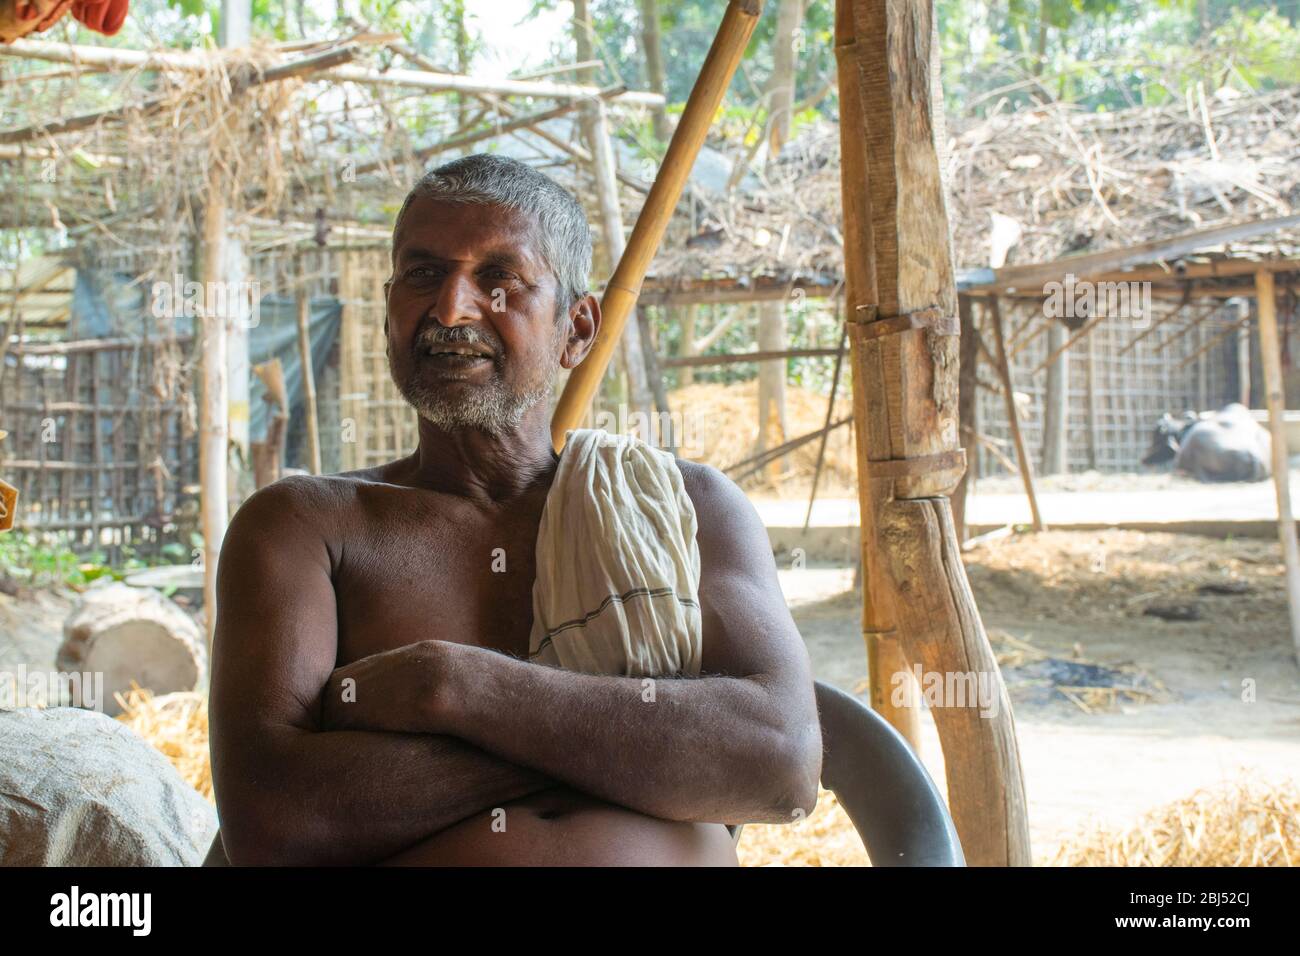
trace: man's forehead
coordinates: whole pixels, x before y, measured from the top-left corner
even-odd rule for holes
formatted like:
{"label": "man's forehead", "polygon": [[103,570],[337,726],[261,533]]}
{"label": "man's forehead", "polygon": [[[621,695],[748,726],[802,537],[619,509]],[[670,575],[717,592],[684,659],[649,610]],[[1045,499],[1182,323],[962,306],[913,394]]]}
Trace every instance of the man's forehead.
{"label": "man's forehead", "polygon": [[544,264],[539,241],[538,227],[533,217],[510,207],[492,204],[451,203],[432,197],[418,197],[411,202],[402,218],[399,232],[394,238],[394,256],[424,256],[450,259],[473,258],[512,259],[540,266]]}

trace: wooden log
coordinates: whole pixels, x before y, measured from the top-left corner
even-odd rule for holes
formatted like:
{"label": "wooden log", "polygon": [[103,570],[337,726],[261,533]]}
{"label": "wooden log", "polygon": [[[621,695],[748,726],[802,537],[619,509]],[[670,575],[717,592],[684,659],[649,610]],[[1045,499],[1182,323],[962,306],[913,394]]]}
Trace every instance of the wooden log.
{"label": "wooden log", "polygon": [[1278,507],[1279,534],[1284,561],[1291,633],[1297,656],[1300,661],[1300,546],[1298,542],[1289,486],[1289,458],[1284,417],[1286,404],[1279,335],[1276,314],[1276,298],[1273,272],[1261,271],[1255,275],[1257,309],[1259,320],[1260,348],[1272,445],[1272,473]]}
{"label": "wooden log", "polygon": [[603,318],[599,331],[586,360],[570,373],[552,419],[552,439],[557,451],[564,445],[565,433],[582,420],[602,378],[637,299],[639,289],[678,202],[696,157],[761,13],[761,0],[731,0],[685,107],[656,178],[617,267],[606,288],[601,305]]}
{"label": "wooden log", "polygon": [[974,865],[1028,865],[1030,858],[1023,785],[1009,701],[965,577],[947,497],[964,472],[964,455],[959,446],[957,303],[940,157],[942,111],[937,32],[932,0],[838,0],[835,31],[839,76],[844,234],[857,431],[864,578],[864,632],[879,664],[871,679],[873,701],[907,685],[897,666],[915,661],[932,673],[978,678],[992,693],[996,712],[982,715],[979,706],[947,699],[933,709],[945,755],[950,806],[968,861]]}
{"label": "wooden log", "polygon": [[1014,441],[1019,469],[1031,511],[1032,523],[1036,531],[1046,530],[1038,506],[1034,485],[1032,463],[1028,454],[1019,420],[1019,414],[1014,397],[1014,391],[1005,344],[1005,335],[998,297],[994,296],[986,300],[997,346],[998,372],[1002,387],[1009,427]]}
{"label": "wooden log", "polygon": [[176,691],[193,691],[205,687],[208,657],[204,637],[195,622],[184,610],[152,588],[139,588],[119,583],[86,591],[64,621],[64,636],[56,657],[56,669],[61,672],[103,672],[106,710],[111,716],[121,712],[112,695],[129,692],[132,681],[159,695]]}

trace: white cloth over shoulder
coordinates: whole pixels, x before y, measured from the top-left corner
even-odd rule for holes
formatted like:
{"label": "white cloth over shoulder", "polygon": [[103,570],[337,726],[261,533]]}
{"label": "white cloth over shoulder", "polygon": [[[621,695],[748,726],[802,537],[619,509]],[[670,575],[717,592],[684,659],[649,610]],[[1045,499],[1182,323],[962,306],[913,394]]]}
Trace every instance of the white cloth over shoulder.
{"label": "white cloth over shoulder", "polygon": [[674,457],[632,436],[614,435],[598,429],[570,430],[543,510],[537,542],[530,658],[536,662],[582,672],[615,676],[699,676],[701,664],[702,626],[698,592],[700,572],[696,514]]}

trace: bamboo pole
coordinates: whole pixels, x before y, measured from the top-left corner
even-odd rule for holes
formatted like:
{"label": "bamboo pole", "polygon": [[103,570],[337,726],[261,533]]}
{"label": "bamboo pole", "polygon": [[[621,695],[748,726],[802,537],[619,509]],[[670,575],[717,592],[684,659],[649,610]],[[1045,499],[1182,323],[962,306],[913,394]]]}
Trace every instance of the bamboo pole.
{"label": "bamboo pole", "polygon": [[602,322],[587,358],[570,373],[552,419],[552,440],[557,450],[563,447],[566,432],[581,421],[607,367],[638,296],[642,282],[675,209],[694,162],[763,8],[760,0],[731,0],[668,148],[658,174],[612,278],[608,282],[601,304]]}
{"label": "bamboo pole", "polygon": [[[202,389],[200,412],[199,466],[201,527],[204,540],[204,614],[209,652],[215,631],[217,605],[216,582],[218,561],[229,513],[228,489],[229,398],[227,317],[204,307],[201,318],[201,367]],[[208,200],[204,211],[202,269],[204,283],[222,281],[226,244],[225,182],[220,170],[215,166],[210,170]]]}
{"label": "bamboo pole", "polygon": [[1272,443],[1272,472],[1278,507],[1278,527],[1285,568],[1291,633],[1297,656],[1300,661],[1300,550],[1290,496],[1289,463],[1285,423],[1285,389],[1281,363],[1274,278],[1272,272],[1260,271],[1255,275],[1257,308],[1259,319],[1260,349],[1265,382],[1265,392]]}
{"label": "bamboo pole", "polygon": [[[438,92],[456,92],[473,94],[570,99],[586,99],[600,95],[599,87],[576,84],[561,84],[538,81],[492,80],[447,73],[399,69],[377,70],[364,67],[340,66],[321,72],[316,78],[367,85],[403,87]],[[146,51],[66,44],[43,41],[21,40],[9,45],[0,45],[0,55],[54,62],[83,64],[93,67],[202,73],[210,69],[213,57],[220,54]],[[662,106],[665,98],[659,94],[628,90],[614,98],[614,103],[642,107]],[[746,6],[761,7],[761,3],[755,0]]]}
{"label": "bamboo pole", "polygon": [[312,475],[321,475],[322,466],[317,411],[317,400],[311,348],[310,327],[310,291],[307,281],[306,271],[300,260],[297,305],[297,321],[303,389],[304,407],[308,447],[308,460]]}
{"label": "bamboo pole", "polygon": [[986,299],[997,348],[997,368],[1005,401],[1009,427],[1014,441],[1019,469],[1025,489],[1031,512],[1033,529],[1037,531],[1045,530],[1035,493],[1031,461],[1027,451],[1020,425],[1005,343],[1005,336],[998,296],[993,296]]}

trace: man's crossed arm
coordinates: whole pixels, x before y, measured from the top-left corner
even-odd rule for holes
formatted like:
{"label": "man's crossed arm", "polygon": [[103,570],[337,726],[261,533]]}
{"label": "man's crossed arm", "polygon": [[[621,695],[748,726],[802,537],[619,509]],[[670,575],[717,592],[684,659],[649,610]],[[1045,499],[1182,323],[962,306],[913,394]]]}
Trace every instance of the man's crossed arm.
{"label": "man's crossed arm", "polygon": [[764,529],[738,488],[712,470],[687,465],[683,471],[699,517],[704,672],[719,676],[655,681],[579,674],[535,665],[473,646],[428,640],[332,670],[337,643],[330,556],[307,520],[311,488],[284,482],[252,499],[235,519],[222,556],[219,634],[213,681],[213,757],[225,847],[233,862],[370,862],[387,857],[475,813],[560,783],[634,810],[667,819],[724,822],[788,821],[812,809],[820,769],[821,743],[806,651],[783,601]]}

